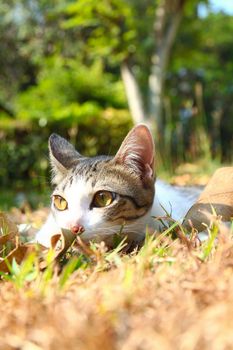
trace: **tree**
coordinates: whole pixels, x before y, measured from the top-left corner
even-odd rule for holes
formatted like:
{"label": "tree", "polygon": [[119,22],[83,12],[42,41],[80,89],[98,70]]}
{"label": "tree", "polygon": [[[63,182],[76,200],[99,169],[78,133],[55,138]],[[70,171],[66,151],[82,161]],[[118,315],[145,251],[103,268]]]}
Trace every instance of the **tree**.
{"label": "tree", "polygon": [[[66,23],[66,27],[78,27],[84,34],[84,40],[87,46],[92,49],[94,54],[101,55],[112,65],[118,64],[124,84],[130,110],[135,123],[143,122],[153,125],[156,123],[160,130],[162,124],[161,120],[162,100],[165,76],[172,48],[185,8],[196,5],[197,1],[177,0],[161,0],[156,3],[151,0],[142,1],[136,0],[129,2],[125,0],[105,0],[100,2],[80,0],[69,6],[67,11],[69,18]],[[146,93],[142,92],[146,89]]]}
{"label": "tree", "polygon": [[[232,160],[233,107],[232,103],[233,97],[233,89],[232,82],[233,68],[232,64],[233,58],[232,40],[233,20],[233,16],[223,13],[215,13],[209,12],[207,16],[203,18],[191,13],[185,16],[182,23],[182,29],[179,33],[172,51],[172,55],[168,69],[169,73],[166,84],[165,94],[171,106],[173,123],[179,120],[179,109],[188,99],[194,102],[197,114],[193,119],[196,119],[195,124],[199,123],[199,130],[201,125],[204,126],[210,140],[211,148],[213,157],[228,161]],[[202,96],[197,96],[198,91],[201,92]],[[199,144],[199,151],[202,145]],[[194,133],[196,128],[192,128]],[[202,91],[197,88],[200,87]]]}
{"label": "tree", "polygon": [[138,84],[128,61],[126,60],[122,62],[121,69],[122,75],[131,112],[135,122],[148,122],[153,125],[154,118],[157,122],[157,126],[161,129],[161,118],[162,100],[165,76],[165,74],[168,64],[172,47],[181,21],[186,0],[179,0],[175,1],[167,0],[165,1],[161,1],[155,8],[155,13],[152,31],[152,34],[154,38],[153,48],[150,59],[151,63],[148,82],[149,86],[149,105],[147,110],[143,109],[143,105],[140,90]]}
{"label": "tree", "polygon": [[60,21],[64,18],[64,14],[61,10],[64,4],[64,0],[4,0],[0,2],[0,111],[9,116],[14,117],[14,100],[17,95],[31,86],[36,84],[38,74],[45,58],[54,54],[64,52],[67,56],[77,52],[77,46],[79,45],[74,43],[74,30],[70,30],[66,31],[59,26]]}

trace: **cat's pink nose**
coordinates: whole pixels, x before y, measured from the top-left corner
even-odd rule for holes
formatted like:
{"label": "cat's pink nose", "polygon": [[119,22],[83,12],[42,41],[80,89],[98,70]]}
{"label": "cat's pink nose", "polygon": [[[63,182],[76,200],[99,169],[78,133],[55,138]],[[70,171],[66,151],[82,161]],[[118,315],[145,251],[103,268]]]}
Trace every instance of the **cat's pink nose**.
{"label": "cat's pink nose", "polygon": [[71,232],[75,234],[80,234],[84,232],[85,230],[83,226],[81,225],[76,225],[72,227],[71,228]]}

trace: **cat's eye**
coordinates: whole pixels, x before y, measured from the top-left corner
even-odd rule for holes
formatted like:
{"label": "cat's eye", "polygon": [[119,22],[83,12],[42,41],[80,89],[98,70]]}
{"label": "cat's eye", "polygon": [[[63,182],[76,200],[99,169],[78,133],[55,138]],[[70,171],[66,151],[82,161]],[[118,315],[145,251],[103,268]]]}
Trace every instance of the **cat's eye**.
{"label": "cat's eye", "polygon": [[116,195],[114,192],[106,191],[98,191],[94,196],[92,203],[92,207],[96,207],[99,208],[108,206],[113,202],[116,197]]}
{"label": "cat's eye", "polygon": [[68,208],[68,204],[66,200],[62,197],[58,195],[54,195],[53,197],[53,201],[55,208],[61,211],[63,211],[67,209]]}

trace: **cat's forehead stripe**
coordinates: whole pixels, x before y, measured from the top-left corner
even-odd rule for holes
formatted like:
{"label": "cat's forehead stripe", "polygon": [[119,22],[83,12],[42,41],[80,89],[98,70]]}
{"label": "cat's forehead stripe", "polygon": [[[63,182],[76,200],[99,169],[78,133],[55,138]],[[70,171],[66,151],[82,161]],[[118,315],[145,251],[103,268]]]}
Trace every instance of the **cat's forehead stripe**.
{"label": "cat's forehead stripe", "polygon": [[85,158],[81,161],[78,164],[75,168],[74,170],[74,174],[76,175],[80,175],[85,176],[88,174],[88,176],[91,176],[89,175],[98,171],[104,164],[108,163],[111,159],[111,157],[103,156],[98,156],[100,157],[90,158]]}
{"label": "cat's forehead stripe", "polygon": [[86,183],[87,182],[93,178],[91,186],[93,187],[95,186],[97,181],[100,177],[100,173],[103,171],[104,165],[109,162],[112,158],[113,157],[102,156],[98,156],[100,157],[90,158],[85,158],[81,161],[73,168],[71,169],[70,174],[58,187],[64,193],[68,187],[69,187],[76,183],[79,179],[84,179]]}

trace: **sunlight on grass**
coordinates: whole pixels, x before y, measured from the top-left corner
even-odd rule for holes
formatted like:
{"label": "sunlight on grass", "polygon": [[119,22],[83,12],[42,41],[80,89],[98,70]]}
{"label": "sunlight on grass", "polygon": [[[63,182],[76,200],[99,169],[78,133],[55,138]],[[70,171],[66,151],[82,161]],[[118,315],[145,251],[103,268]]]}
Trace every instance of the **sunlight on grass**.
{"label": "sunlight on grass", "polygon": [[[36,287],[36,292],[44,296],[52,286],[61,291],[68,285],[73,274],[81,268],[84,272],[87,269],[93,273],[98,273],[116,268],[124,269],[125,281],[126,285],[131,284],[132,272],[132,268],[137,275],[142,277],[147,270],[153,270],[157,264],[167,264],[172,265],[176,260],[176,247],[178,239],[173,239],[176,229],[180,228],[183,235],[185,231],[178,222],[173,222],[168,228],[158,235],[152,235],[147,232],[143,246],[139,251],[135,250],[130,254],[123,253],[125,246],[125,238],[118,244],[115,249],[108,251],[103,243],[97,244],[92,242],[87,248],[86,253],[76,251],[71,247],[65,255],[60,260],[60,264],[55,263],[54,258],[55,251],[50,249],[44,257],[44,267],[42,272],[40,267],[41,259],[39,250],[28,255],[21,264],[18,264],[14,258],[11,265],[7,260],[6,262],[9,269],[9,273],[0,272],[2,279],[12,283],[18,289],[28,287]],[[208,230],[208,237],[206,241],[193,251],[201,261],[205,261],[210,258],[216,249],[216,239],[219,232],[218,222],[214,222]],[[185,239],[190,243],[186,236]]]}
{"label": "sunlight on grass", "polygon": [[[170,222],[170,226],[159,235],[147,232],[144,244],[140,250],[135,249],[129,254],[124,253],[125,241],[123,240],[112,250],[108,251],[103,243],[87,245],[83,244],[80,251],[73,245],[57,263],[54,259],[54,251],[50,250],[43,257],[44,267],[41,271],[41,255],[36,251],[28,255],[20,265],[14,259],[9,266],[9,273],[1,273],[1,287],[3,300],[0,304],[2,320],[7,326],[11,336],[4,339],[4,344],[26,344],[35,344],[40,349],[48,349],[47,343],[52,344],[52,348],[65,349],[69,343],[72,349],[79,349],[81,340],[85,345],[83,349],[93,348],[135,350],[141,344],[149,344],[145,349],[174,349],[174,339],[176,339],[176,349],[194,350],[198,348],[209,349],[212,341],[205,338],[207,331],[211,334],[210,338],[226,344],[226,339],[221,336],[229,326],[220,322],[219,315],[215,309],[225,318],[232,312],[231,286],[233,282],[232,272],[233,260],[233,251],[232,228],[227,230],[221,221],[216,220],[209,229],[209,235],[206,241],[201,244],[195,236],[183,238],[180,223]],[[16,318],[20,315],[22,322],[17,322],[17,326],[12,326],[12,319],[3,312],[6,303],[11,306],[11,313]],[[31,339],[21,334],[27,334],[26,329],[30,329]],[[209,320],[214,327],[209,327]],[[217,331],[219,326],[223,333]]]}

